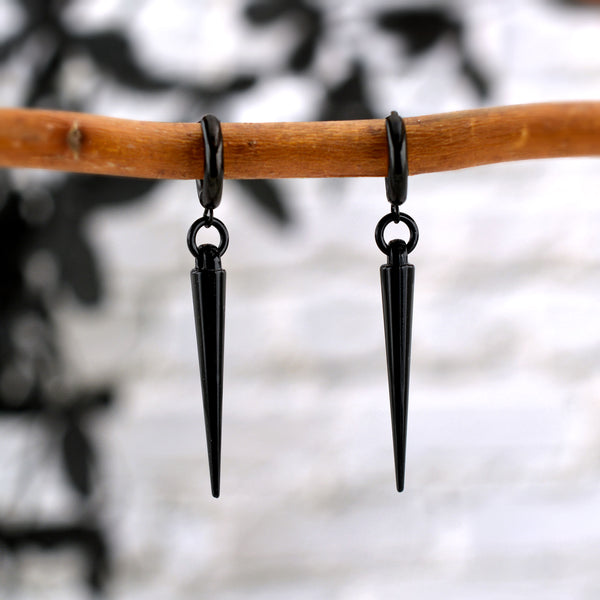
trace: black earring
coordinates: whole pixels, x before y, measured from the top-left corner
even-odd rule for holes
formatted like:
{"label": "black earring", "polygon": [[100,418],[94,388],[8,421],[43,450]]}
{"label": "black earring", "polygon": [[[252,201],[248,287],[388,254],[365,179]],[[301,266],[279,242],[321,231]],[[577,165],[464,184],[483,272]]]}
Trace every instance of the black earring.
{"label": "black earring", "polygon": [[[386,193],[391,206],[391,212],[383,217],[376,226],[375,239],[378,247],[388,257],[387,264],[382,265],[380,269],[391,414],[395,465],[396,487],[400,493],[404,488],[409,380],[410,364],[414,278],[415,267],[408,263],[408,255],[416,246],[419,234],[417,226],[413,219],[408,215],[399,211],[399,207],[406,199],[407,191],[408,169],[405,123],[395,110],[386,119],[389,159],[388,175],[386,179]],[[394,239],[388,243],[384,239],[384,229],[392,222],[397,223],[402,222],[408,227],[410,235],[408,241]]]}
{"label": "black earring", "polygon": [[[224,224],[213,216],[213,210],[220,205],[224,176],[222,131],[219,120],[214,115],[205,115],[201,120],[204,143],[204,180],[195,180],[199,199],[205,210],[204,215],[193,223],[189,230],[187,238],[188,247],[195,259],[195,267],[191,272],[191,281],[203,402],[212,496],[220,497],[220,479],[222,412],[225,301],[226,272],[221,267],[221,257],[226,250],[229,242],[228,232]],[[220,235],[219,247],[210,244],[197,245],[196,236],[200,229],[214,227]]]}

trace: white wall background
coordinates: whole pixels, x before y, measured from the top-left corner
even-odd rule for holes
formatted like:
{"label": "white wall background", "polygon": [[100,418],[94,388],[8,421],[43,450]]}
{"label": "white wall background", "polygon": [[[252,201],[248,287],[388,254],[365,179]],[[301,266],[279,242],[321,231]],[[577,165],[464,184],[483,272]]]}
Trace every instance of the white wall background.
{"label": "white wall background", "polygon": [[[395,493],[378,269],[385,259],[373,243],[374,224],[388,210],[383,180],[283,181],[296,223],[284,231],[272,225],[227,181],[218,215],[229,227],[232,242],[222,261],[228,272],[222,498],[210,497],[189,280],[193,261],[185,245],[186,228],[200,214],[193,182],[166,182],[147,203],[100,214],[89,232],[102,256],[108,294],[100,311],[90,313],[67,300],[60,320],[73,367],[83,381],[119,381],[118,408],[100,422],[105,480],[104,509],[118,561],[112,596],[125,599],[303,600],[438,599],[597,599],[600,595],[600,231],[600,163],[590,158],[506,164],[411,178],[406,209],[418,222],[422,239],[411,257],[417,268],[406,492]],[[600,97],[600,11],[570,9],[543,0],[484,2],[450,2],[466,19],[473,53],[494,81],[491,105]],[[240,1],[96,2],[76,4],[72,15],[85,29],[116,21],[131,29],[142,56],[156,67],[201,77],[225,72],[233,65],[276,65],[285,28],[254,32],[239,20]],[[374,3],[321,1],[337,31],[313,74],[342,79],[353,51],[373,65],[372,98],[382,117],[393,108],[408,116],[476,107],[477,99],[457,74],[455,57],[442,46],[416,64],[403,63],[392,40],[376,33],[365,17]],[[322,92],[313,78],[274,77],[216,114],[224,121],[311,119]],[[66,554],[30,557],[22,573],[21,598],[80,598],[76,563]],[[179,108],[173,95],[147,106],[134,97],[114,102],[115,90],[102,89],[94,110],[114,116],[170,120]],[[28,503],[49,514],[69,512],[69,501],[57,493]]]}

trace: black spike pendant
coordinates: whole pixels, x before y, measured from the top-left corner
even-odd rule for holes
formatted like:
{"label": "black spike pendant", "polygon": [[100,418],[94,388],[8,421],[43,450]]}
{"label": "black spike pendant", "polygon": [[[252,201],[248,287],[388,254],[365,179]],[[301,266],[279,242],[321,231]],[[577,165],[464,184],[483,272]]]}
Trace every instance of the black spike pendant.
{"label": "black spike pendant", "polygon": [[210,244],[199,246],[196,266],[191,272],[191,280],[199,363],[203,402],[210,478],[212,495],[216,498],[220,496],[220,473],[221,451],[223,383],[224,330],[225,320],[225,299],[226,271],[221,268],[221,262],[217,247]]}
{"label": "black spike pendant", "polygon": [[395,466],[396,486],[399,492],[403,491],[405,472],[408,403],[410,368],[413,298],[415,270],[413,265],[408,264],[406,242],[396,239],[389,243],[388,263],[380,267],[388,376]]}

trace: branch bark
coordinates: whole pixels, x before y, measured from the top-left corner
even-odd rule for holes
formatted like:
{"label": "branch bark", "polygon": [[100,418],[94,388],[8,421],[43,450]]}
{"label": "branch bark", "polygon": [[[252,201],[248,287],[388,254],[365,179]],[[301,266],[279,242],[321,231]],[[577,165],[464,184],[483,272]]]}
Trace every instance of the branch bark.
{"label": "branch bark", "polygon": [[[165,179],[197,179],[203,176],[203,148],[201,126],[197,123],[161,123],[126,120],[86,114],[30,109],[0,109],[0,166],[50,169],[74,172]],[[410,175],[458,169],[499,162],[541,158],[600,155],[600,102],[567,102],[499,107],[405,118]],[[385,176],[387,171],[387,145],[384,119],[375,120],[283,123],[223,123],[225,177],[231,179]]]}

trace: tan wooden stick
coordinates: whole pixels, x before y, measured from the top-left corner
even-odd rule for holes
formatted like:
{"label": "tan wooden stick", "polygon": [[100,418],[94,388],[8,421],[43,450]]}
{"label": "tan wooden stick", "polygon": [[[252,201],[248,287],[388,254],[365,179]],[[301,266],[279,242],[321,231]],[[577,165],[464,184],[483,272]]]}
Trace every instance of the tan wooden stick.
{"label": "tan wooden stick", "polygon": [[[157,123],[110,118],[87,114],[28,109],[0,109],[0,166],[52,169],[73,172],[167,179],[195,179],[203,176],[203,148],[201,128],[198,123]],[[492,163],[538,158],[600,155],[600,102],[568,102],[509,106],[405,118],[410,175],[450,170]],[[387,145],[384,119],[357,121],[274,123],[223,123],[225,175],[229,179],[385,176],[387,171]]]}

